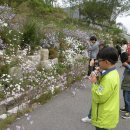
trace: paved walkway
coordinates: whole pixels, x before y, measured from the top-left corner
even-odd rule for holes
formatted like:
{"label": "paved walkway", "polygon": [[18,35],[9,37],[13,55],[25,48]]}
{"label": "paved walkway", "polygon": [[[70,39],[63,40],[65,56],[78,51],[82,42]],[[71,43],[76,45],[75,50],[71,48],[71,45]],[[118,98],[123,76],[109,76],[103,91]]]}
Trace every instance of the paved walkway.
{"label": "paved walkway", "polygon": [[[82,123],[80,119],[85,116],[88,112],[90,108],[91,104],[91,89],[90,84],[89,82],[84,80],[84,81],[79,82],[72,85],[71,90],[70,88],[60,94],[56,96],[50,101],[44,105],[40,106],[31,113],[28,115],[21,117],[21,119],[17,119],[17,121],[13,124],[11,125],[9,130],[95,130],[95,128],[89,123]],[[125,120],[125,119],[120,118],[120,120],[119,124],[115,130],[130,130],[130,119]],[[119,67],[120,65],[121,64],[117,64],[117,67],[121,75],[123,69]],[[121,107],[123,103],[122,95],[121,93],[121,99],[120,97],[121,103]],[[75,97],[74,94],[72,92],[76,92]]]}

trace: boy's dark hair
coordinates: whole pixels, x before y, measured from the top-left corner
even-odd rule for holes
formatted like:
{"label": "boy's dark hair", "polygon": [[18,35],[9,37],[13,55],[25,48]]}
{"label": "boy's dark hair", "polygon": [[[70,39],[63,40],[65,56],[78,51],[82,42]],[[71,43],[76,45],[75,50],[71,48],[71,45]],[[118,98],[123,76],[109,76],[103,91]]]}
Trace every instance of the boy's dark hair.
{"label": "boy's dark hair", "polygon": [[97,56],[97,59],[100,59],[107,60],[113,64],[115,64],[118,60],[118,53],[116,49],[112,47],[106,47],[104,48],[100,51],[99,52]]}
{"label": "boy's dark hair", "polygon": [[90,41],[94,41],[93,40],[97,41],[97,38],[95,36],[91,36],[90,39]]}

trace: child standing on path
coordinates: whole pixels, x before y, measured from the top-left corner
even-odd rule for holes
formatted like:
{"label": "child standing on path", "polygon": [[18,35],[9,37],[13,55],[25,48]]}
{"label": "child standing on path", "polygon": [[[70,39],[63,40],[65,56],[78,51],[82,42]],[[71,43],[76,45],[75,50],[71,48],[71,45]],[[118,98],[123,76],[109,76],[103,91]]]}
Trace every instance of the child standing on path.
{"label": "child standing on path", "polygon": [[92,113],[91,119],[92,117],[92,123],[96,128],[96,130],[106,130],[110,129],[115,128],[119,120],[119,88],[120,82],[119,75],[116,69],[115,64],[116,63],[118,59],[118,55],[117,50],[112,47],[106,47],[101,51],[99,52],[97,57],[98,59],[100,69],[105,70],[105,71],[99,78],[99,80],[95,74],[91,75],[90,80],[92,84]]}
{"label": "child standing on path", "polygon": [[88,49],[89,53],[90,61],[89,59],[88,73],[88,77],[91,73],[95,68],[95,66],[94,66],[97,55],[99,51],[99,42],[97,42],[97,38],[95,36],[91,36],[90,38],[90,42],[91,44]]}
{"label": "child standing on path", "polygon": [[123,94],[125,107],[121,109],[120,110],[120,111],[125,112],[123,116],[122,114],[122,118],[126,119],[130,118],[130,54],[128,54],[126,53],[128,58],[127,59],[126,61],[121,64],[125,67],[124,73],[123,77],[124,75],[122,82],[121,89],[123,90]]}
{"label": "child standing on path", "polygon": [[[87,116],[81,119],[82,122],[86,123],[86,122],[90,123],[91,121],[91,107]],[[100,41],[99,44],[99,48],[98,46],[99,50],[100,51],[104,48],[106,47],[104,43],[104,41]],[[95,59],[95,62],[93,66],[93,69],[90,71],[88,72],[91,73],[91,71],[97,70],[95,69],[98,67],[98,63]],[[103,71],[99,72],[102,73],[102,72]],[[96,59],[97,59],[97,58],[96,57]],[[90,73],[90,75],[91,75],[91,74]]]}

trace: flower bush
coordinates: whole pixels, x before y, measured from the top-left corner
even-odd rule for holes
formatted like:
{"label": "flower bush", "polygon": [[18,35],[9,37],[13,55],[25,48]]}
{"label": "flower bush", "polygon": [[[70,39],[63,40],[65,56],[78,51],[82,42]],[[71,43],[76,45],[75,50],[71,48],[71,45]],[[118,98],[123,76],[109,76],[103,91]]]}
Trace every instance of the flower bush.
{"label": "flower bush", "polygon": [[40,41],[40,45],[44,48],[59,48],[59,40],[58,36],[59,38],[59,33],[57,32],[46,32],[44,35],[44,39],[41,39]]}

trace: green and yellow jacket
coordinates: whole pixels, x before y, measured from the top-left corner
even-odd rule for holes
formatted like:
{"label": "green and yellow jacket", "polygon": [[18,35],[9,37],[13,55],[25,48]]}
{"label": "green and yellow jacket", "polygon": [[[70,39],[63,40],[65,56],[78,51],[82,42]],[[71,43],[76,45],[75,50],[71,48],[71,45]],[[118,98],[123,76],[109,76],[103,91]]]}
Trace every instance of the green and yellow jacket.
{"label": "green and yellow jacket", "polygon": [[116,69],[114,68],[110,68],[112,69],[106,70],[106,71],[100,78],[98,83],[96,84],[92,84],[92,117],[92,124],[97,127],[102,128],[115,128],[119,120],[119,88],[120,82],[119,75]]}

